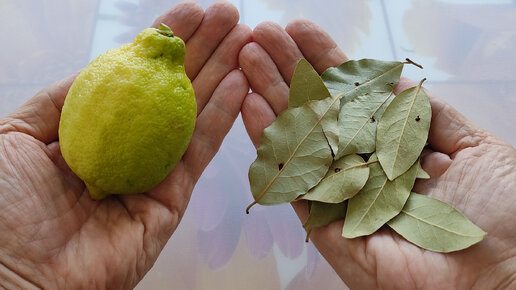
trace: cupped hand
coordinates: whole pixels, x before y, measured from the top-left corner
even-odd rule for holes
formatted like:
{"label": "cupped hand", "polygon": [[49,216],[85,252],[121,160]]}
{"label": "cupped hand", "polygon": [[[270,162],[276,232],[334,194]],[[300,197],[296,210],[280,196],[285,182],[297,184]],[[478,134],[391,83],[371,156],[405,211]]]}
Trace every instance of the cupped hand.
{"label": "cupped hand", "polygon": [[[482,242],[459,252],[444,254],[424,250],[408,242],[386,227],[371,236],[352,239],[346,239],[341,236],[343,221],[338,221],[312,231],[310,237],[320,252],[332,266],[345,283],[353,289],[507,289],[516,286],[516,150],[508,144],[474,125],[441,99],[430,94],[433,115],[429,136],[429,144],[432,149],[424,152],[423,167],[431,175],[431,179],[417,182],[413,191],[431,196],[451,204],[489,234]],[[316,25],[306,20],[295,20],[284,29],[273,23],[262,23],[253,30],[253,41],[244,46],[239,56],[239,62],[249,81],[252,91],[245,99],[242,108],[242,116],[249,135],[254,145],[258,148],[263,129],[272,123],[278,114],[287,108],[289,84],[297,61],[302,58],[306,58],[319,73],[332,66],[337,66],[348,59],[336,45],[329,35]],[[306,201],[292,203],[302,222],[306,220],[308,213]],[[416,84],[403,78],[395,89],[397,93]]]}
{"label": "cupped hand", "polygon": [[185,67],[188,76],[192,81],[198,104],[198,116],[195,130],[189,147],[179,164],[163,182],[145,194],[113,196],[100,201],[92,201],[82,181],[69,170],[60,153],[58,138],[58,126],[61,108],[74,75],[44,89],[20,108],[0,121],[0,284],[7,288],[22,288],[41,287],[51,289],[124,289],[134,287],[152,266],[162,249],[182,218],[195,184],[203,171],[215,154],[238,114],[243,100],[249,89],[246,77],[237,68],[238,52],[251,38],[250,28],[237,24],[239,16],[235,7],[226,2],[218,2],[204,11],[199,5],[192,2],[185,2],[176,6],[158,18],[153,26],[164,23],[171,27],[175,34],[184,40],[187,48]]}

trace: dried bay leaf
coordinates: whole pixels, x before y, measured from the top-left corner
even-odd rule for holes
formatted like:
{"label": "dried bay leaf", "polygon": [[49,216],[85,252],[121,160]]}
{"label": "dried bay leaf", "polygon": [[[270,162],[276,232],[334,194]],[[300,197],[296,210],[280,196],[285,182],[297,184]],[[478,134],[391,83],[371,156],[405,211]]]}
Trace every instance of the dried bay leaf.
{"label": "dried bay leaf", "polygon": [[400,78],[404,63],[396,61],[386,61],[371,59],[362,59],[360,60],[350,60],[336,67],[328,68],[321,76],[331,95],[334,96],[341,94],[344,96],[341,100],[340,108],[348,101],[358,96],[377,91],[390,91],[398,82]]}
{"label": "dried bay leaf", "polygon": [[306,242],[307,241],[311,231],[313,228],[327,225],[334,221],[344,219],[346,212],[347,202],[336,203],[327,203],[312,201],[309,206],[309,216],[307,220],[303,225],[303,226],[307,232]]}
{"label": "dried bay leaf", "polygon": [[[250,167],[249,176],[251,191],[255,200],[247,209],[257,203],[268,205],[286,203],[294,200],[300,195],[305,193],[319,182],[325,175],[333,160],[332,153],[322,129],[321,121],[326,116],[318,114],[306,104],[300,107],[288,109],[281,113],[275,121],[263,131],[261,145],[257,151],[257,158]],[[331,98],[314,102],[330,102]]]}
{"label": "dried bay leaf", "polygon": [[320,77],[307,60],[299,60],[292,78],[289,95],[289,108],[279,116],[273,124],[264,130],[257,158],[250,167],[249,175],[254,201],[247,209],[257,203],[268,205],[286,203],[298,199],[308,200],[309,216],[303,226],[307,232],[307,241],[312,229],[344,218],[342,237],[351,238],[372,234],[386,223],[412,243],[429,250],[447,252],[463,249],[481,240],[486,234],[449,205],[411,192],[416,178],[430,178],[422,168],[419,159],[427,140],[431,117],[431,110],[428,98],[421,87],[422,82],[417,87],[409,89],[394,97],[391,91],[398,83],[405,62],[422,67],[407,59],[404,63],[367,59],[348,61],[335,68],[329,68]]}
{"label": "dried bay leaf", "polygon": [[430,179],[430,175],[422,168],[421,163],[418,159],[418,169],[417,173],[416,178],[421,179]]}
{"label": "dried bay leaf", "polygon": [[337,150],[338,146],[338,125],[337,120],[339,112],[339,104],[338,99],[331,97],[322,100],[316,101],[311,101],[305,104],[319,116],[321,116],[320,124],[321,124],[326,140],[330,146],[333,156]]}
{"label": "dried bay leaf", "polygon": [[406,90],[402,92],[393,99],[382,115],[378,123],[377,132],[376,148],[378,159],[389,180],[393,180],[408,170],[419,157],[426,143],[431,120],[431,109],[428,97],[421,86],[424,79],[418,86]]}
{"label": "dried bay leaf", "polygon": [[[290,85],[289,96],[289,108],[298,107],[307,104],[319,115],[325,117],[320,121],[325,135],[333,153],[336,153],[338,144],[338,133],[337,120],[339,112],[339,102],[332,98],[322,79],[308,61],[301,59],[296,66]],[[311,102],[317,100],[325,100],[321,102]]]}
{"label": "dried bay leaf", "polygon": [[[363,189],[356,195],[348,201],[348,207],[342,233],[343,237],[349,238],[353,238],[372,234],[401,211],[406,201],[409,196],[415,181],[418,167],[417,163],[412,166],[407,172],[392,181],[387,178],[379,163],[369,165],[370,169],[369,179]],[[369,162],[377,160],[376,154],[372,154]]]}
{"label": "dried bay leaf", "polygon": [[[340,109],[346,103],[358,96],[373,92],[393,91],[391,90],[398,83],[404,64],[403,62],[393,61],[386,61],[371,59],[363,59],[359,60],[350,60],[336,67],[329,67],[321,76],[327,88],[332,96],[340,98]],[[338,116],[338,127],[344,128],[348,125],[344,122],[346,110],[340,110]],[[332,146],[335,154],[339,151]],[[345,154],[340,154],[340,157]]]}
{"label": "dried bay leaf", "polygon": [[331,96],[322,79],[319,75],[307,60],[301,59],[296,66],[290,85],[288,108],[298,107],[312,100],[321,100]]}
{"label": "dried bay leaf", "polygon": [[375,151],[376,145],[376,133],[378,121],[383,112],[392,99],[393,94],[392,90],[384,92],[373,92],[359,96],[344,104],[341,109],[340,119],[339,123],[347,125],[339,127],[339,148],[335,158],[338,159],[345,155],[356,153],[370,153]]}
{"label": "dried bay leaf", "polygon": [[301,199],[324,202],[327,203],[339,203],[354,196],[356,194],[362,189],[368,179],[369,171],[368,165],[359,155],[353,154],[344,157],[334,162],[331,166],[326,175],[317,186],[313,188],[305,194],[300,197]]}
{"label": "dried bay leaf", "polygon": [[450,252],[464,249],[474,244],[479,242],[485,237],[486,233],[470,221],[461,213],[449,205],[439,200],[423,195],[415,193],[411,193],[407,202],[400,214],[387,223],[388,225],[399,234],[409,241],[424,249],[439,252]]}

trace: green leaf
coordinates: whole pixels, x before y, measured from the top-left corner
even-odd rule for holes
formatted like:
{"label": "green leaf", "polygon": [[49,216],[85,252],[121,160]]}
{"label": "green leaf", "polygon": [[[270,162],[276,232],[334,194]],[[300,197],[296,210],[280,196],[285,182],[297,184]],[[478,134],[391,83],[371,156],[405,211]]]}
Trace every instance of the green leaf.
{"label": "green leaf", "polygon": [[362,59],[360,60],[350,60],[336,67],[328,68],[321,76],[332,97],[343,93],[344,97],[341,100],[341,107],[348,101],[358,96],[377,91],[391,91],[399,81],[404,63],[396,61],[386,61],[370,59]]}
{"label": "green leaf", "polygon": [[[318,114],[306,103],[302,107],[288,109],[281,113],[275,121],[263,131],[261,145],[257,151],[257,158],[250,167],[249,176],[251,191],[256,200],[248,208],[257,203],[268,205],[285,203],[293,201],[300,195],[305,193],[319,182],[325,175],[333,160],[331,151],[322,129],[321,120],[327,116]],[[313,102],[323,102],[330,103],[334,99],[328,98],[327,99]]]}
{"label": "green leaf", "polygon": [[418,165],[418,169],[417,173],[416,178],[421,179],[430,179],[430,175],[422,168],[420,160],[417,161]]}
{"label": "green leaf", "polygon": [[307,232],[306,242],[307,241],[311,231],[313,228],[327,225],[335,221],[340,220],[345,218],[347,202],[336,203],[327,203],[312,201],[310,203],[310,207],[309,216],[307,220],[303,225],[303,226]]}
{"label": "green leaf", "polygon": [[[307,104],[320,116],[325,115],[321,122],[322,127],[328,142],[334,153],[336,153],[338,144],[338,133],[337,120],[338,116],[339,102],[335,100],[331,100],[332,97],[321,78],[307,60],[301,59],[298,63],[294,72],[290,86],[289,95],[289,108],[298,107]],[[324,102],[310,102],[316,100],[323,100],[329,98]]]}
{"label": "green leaf", "polygon": [[377,129],[377,135],[376,148],[379,161],[388,178],[392,180],[399,176],[409,169],[419,157],[422,150],[426,143],[431,120],[431,107],[427,96],[421,87],[423,80],[418,86],[405,90],[395,97],[383,113],[379,121]]}
{"label": "green leaf", "polygon": [[411,193],[407,202],[400,214],[388,222],[388,225],[399,234],[409,241],[425,249],[438,252],[451,252],[467,248],[472,245],[479,242],[485,237],[486,233],[470,221],[461,213],[446,203],[430,197],[415,193]]}
{"label": "green leaf", "polygon": [[296,66],[290,85],[289,96],[289,100],[288,104],[289,108],[298,107],[312,100],[321,100],[331,96],[322,79],[319,75],[307,60],[301,59]]}
{"label": "green leaf", "polygon": [[328,203],[339,203],[352,197],[359,192],[361,188],[365,185],[369,175],[369,168],[360,155],[353,154],[344,157],[334,162],[331,166],[326,175],[317,186],[313,188],[307,193],[301,196],[301,199],[317,201]]}
{"label": "green leaf", "polygon": [[[370,164],[370,172],[369,179],[363,189],[356,195],[348,201],[348,207],[345,221],[342,233],[343,237],[352,238],[372,234],[401,211],[408,197],[416,179],[417,168],[417,164],[404,174],[392,181],[389,180],[383,171],[379,163]],[[376,154],[372,154],[369,162],[377,160]]]}
{"label": "green leaf", "polygon": [[383,112],[392,99],[393,94],[392,90],[385,92],[373,92],[359,96],[344,104],[341,109],[341,115],[340,123],[347,126],[339,126],[339,141],[338,152],[335,158],[338,159],[345,155],[356,153],[370,153],[375,151],[376,145],[376,133],[378,121]]}

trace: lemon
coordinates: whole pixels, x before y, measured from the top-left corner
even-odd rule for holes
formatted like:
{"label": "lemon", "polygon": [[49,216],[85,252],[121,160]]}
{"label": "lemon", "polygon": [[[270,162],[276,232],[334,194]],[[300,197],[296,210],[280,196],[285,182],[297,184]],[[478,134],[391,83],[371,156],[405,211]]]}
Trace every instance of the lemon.
{"label": "lemon", "polygon": [[177,164],[188,147],[195,125],[197,107],[193,89],[184,69],[185,45],[182,39],[175,37],[169,27],[161,25],[159,29],[149,28],[140,32],[133,42],[108,51],[100,55],[84,68],[73,83],[64,102],[59,127],[59,139],[62,155],[72,171],[84,181],[93,199],[101,199],[111,194],[132,194],[146,192],[161,182]]}

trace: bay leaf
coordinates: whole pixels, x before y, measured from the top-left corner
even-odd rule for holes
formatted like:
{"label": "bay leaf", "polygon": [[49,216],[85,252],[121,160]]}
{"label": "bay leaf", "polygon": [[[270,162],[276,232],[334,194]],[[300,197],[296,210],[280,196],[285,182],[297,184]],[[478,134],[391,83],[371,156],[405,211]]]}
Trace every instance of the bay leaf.
{"label": "bay leaf", "polygon": [[418,169],[417,173],[416,178],[421,179],[430,179],[430,175],[422,168],[421,163],[418,159]]}
{"label": "bay leaf", "polygon": [[354,196],[356,194],[362,189],[368,179],[369,173],[369,168],[362,158],[356,154],[352,154],[344,157],[334,162],[329,169],[327,173],[317,186],[313,188],[299,198],[301,199],[324,202],[327,203],[339,203]]}
{"label": "bay leaf", "polygon": [[[299,195],[303,194],[320,182],[327,172],[333,160],[332,153],[322,129],[321,120],[326,116],[318,114],[306,104],[300,107],[288,109],[281,113],[278,117],[262,134],[261,144],[257,151],[257,159],[250,165],[249,176],[251,191],[255,200],[247,209],[247,213],[252,205],[257,203],[268,205],[286,203],[295,200]],[[328,98],[317,102],[332,100]]]}
{"label": "bay leaf", "polygon": [[[322,79],[308,61],[301,59],[296,66],[290,85],[289,96],[289,108],[298,107],[307,104],[320,116],[325,116],[321,121],[322,128],[328,142],[334,154],[336,153],[338,145],[338,131],[337,122],[339,111],[339,102],[332,98]],[[316,100],[326,100],[322,102],[311,102]]]}
{"label": "bay leaf", "polygon": [[332,222],[339,220],[344,219],[346,212],[347,203],[346,201],[339,203],[327,203],[312,201],[309,206],[309,216],[307,220],[303,225],[307,233],[306,241],[308,241],[309,236],[312,229],[316,227],[321,227],[329,224]]}
{"label": "bay leaf", "polygon": [[320,100],[331,96],[322,79],[309,62],[305,59],[301,59],[298,63],[293,74],[290,85],[288,108],[298,107],[312,100]]}
{"label": "bay leaf", "polygon": [[408,170],[419,157],[426,143],[431,120],[431,109],[428,97],[421,86],[423,81],[421,81],[419,85],[408,89],[402,92],[393,99],[382,115],[378,123],[377,132],[376,148],[379,161],[388,178],[392,180],[399,176]]}
{"label": "bay leaf", "polygon": [[339,111],[339,102],[337,98],[331,97],[322,100],[316,101],[311,101],[305,104],[309,107],[319,116],[322,116],[320,123],[323,129],[323,132],[330,147],[334,156],[338,149],[338,142],[339,138],[338,133],[338,122],[337,122]]}
{"label": "bay leaf", "polygon": [[348,101],[359,95],[364,95],[373,91],[390,91],[398,83],[404,64],[398,61],[386,61],[371,59],[362,59],[360,60],[350,60],[341,64],[337,67],[328,68],[321,76],[327,88],[332,96],[343,95],[340,105],[341,107]]}
{"label": "bay leaf", "polygon": [[338,159],[345,155],[356,153],[370,153],[375,151],[376,145],[376,133],[378,121],[383,112],[392,99],[393,94],[392,90],[384,92],[373,92],[359,96],[344,104],[341,109],[340,119],[340,123],[347,126],[339,126],[339,143],[338,152],[335,158]]}
{"label": "bay leaf", "polygon": [[450,252],[464,249],[474,244],[479,242],[485,237],[486,233],[481,229],[470,221],[461,213],[449,205],[439,200],[423,195],[415,193],[411,193],[407,202],[400,214],[387,223],[388,225],[399,234],[412,243],[422,248],[433,251],[440,252]]}
{"label": "bay leaf", "polygon": [[[407,172],[392,181],[387,178],[379,163],[374,163],[369,166],[370,170],[369,179],[362,190],[356,195],[348,201],[348,207],[342,233],[342,237],[351,238],[373,234],[388,221],[397,215],[402,209],[406,201],[409,196],[414,184],[418,167],[416,163]],[[374,153],[369,160],[370,163],[378,159]]]}

